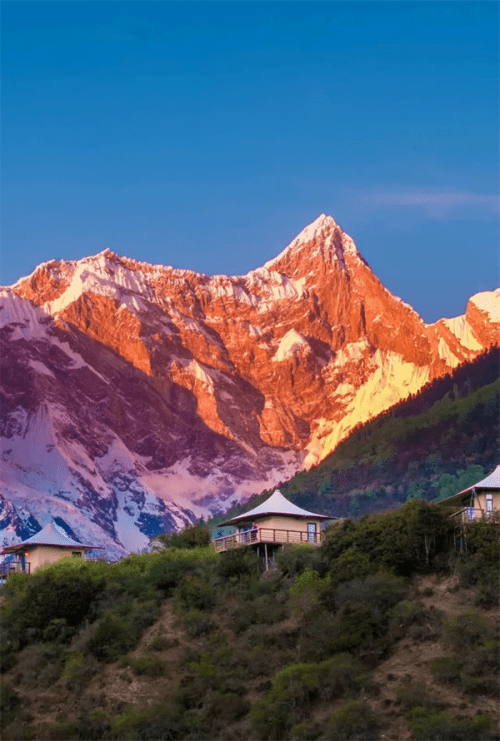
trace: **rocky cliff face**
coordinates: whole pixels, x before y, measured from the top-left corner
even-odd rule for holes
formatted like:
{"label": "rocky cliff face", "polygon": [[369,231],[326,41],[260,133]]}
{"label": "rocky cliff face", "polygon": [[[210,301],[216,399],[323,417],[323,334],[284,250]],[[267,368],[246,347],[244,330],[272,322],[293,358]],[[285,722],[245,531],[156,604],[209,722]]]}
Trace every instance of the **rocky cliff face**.
{"label": "rocky cliff face", "polygon": [[88,542],[89,537],[115,555],[144,546],[153,533],[182,526],[198,517],[226,509],[235,501],[286,480],[298,470],[320,462],[359,422],[364,422],[434,379],[498,342],[500,291],[479,294],[470,300],[465,316],[426,325],[414,310],[382,286],[353,243],[329,216],[321,216],[301,233],[278,257],[244,276],[211,276],[141,263],[107,252],[75,262],[53,261],[39,266],[33,274],[0,293],[3,461],[0,518],[4,543],[32,533],[53,516]]}

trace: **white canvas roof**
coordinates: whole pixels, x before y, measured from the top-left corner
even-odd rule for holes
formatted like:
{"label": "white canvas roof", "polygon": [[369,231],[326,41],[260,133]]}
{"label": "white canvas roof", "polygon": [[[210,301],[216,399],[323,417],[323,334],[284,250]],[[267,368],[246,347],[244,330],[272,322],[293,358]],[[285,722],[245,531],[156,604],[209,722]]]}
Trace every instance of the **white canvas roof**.
{"label": "white canvas roof", "polygon": [[464,495],[470,494],[473,489],[487,489],[500,491],[500,466],[499,464],[492,473],[482,480],[442,501],[445,504],[452,503],[454,500],[461,501],[461,497],[467,498]]}
{"label": "white canvas roof", "polygon": [[55,526],[53,522],[49,522],[43,529],[25,541],[7,546],[3,549],[2,553],[7,553],[16,550],[20,547],[32,545],[49,545],[66,547],[71,548],[83,548],[87,549],[96,548],[100,548],[100,546],[84,545],[68,537],[60,532]]}
{"label": "white canvas roof", "polygon": [[484,479],[469,487],[461,492],[460,493],[465,493],[474,489],[482,488],[489,489],[496,489],[500,490],[500,465],[495,468],[493,472]]}
{"label": "white canvas roof", "polygon": [[279,515],[286,515],[303,518],[335,519],[328,516],[310,512],[299,507],[288,500],[283,496],[279,490],[276,490],[267,500],[253,509],[241,515],[236,516],[220,524],[226,525],[235,523],[239,521],[253,519],[257,517],[274,514]]}

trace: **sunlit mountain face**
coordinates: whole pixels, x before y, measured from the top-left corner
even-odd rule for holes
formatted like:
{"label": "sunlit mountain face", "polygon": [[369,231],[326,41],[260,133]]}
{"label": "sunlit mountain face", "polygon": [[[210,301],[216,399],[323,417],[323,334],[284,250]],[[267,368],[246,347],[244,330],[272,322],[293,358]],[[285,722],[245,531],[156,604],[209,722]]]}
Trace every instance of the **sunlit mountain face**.
{"label": "sunlit mountain face", "polygon": [[166,266],[143,264],[107,251],[78,261],[54,261],[40,265],[33,274],[0,291],[2,387],[2,487],[0,497],[0,533],[5,544],[35,533],[52,517],[82,540],[103,546],[111,557],[142,548],[156,532],[177,529],[201,517],[225,511],[236,502],[274,486],[324,459],[355,427],[498,343],[500,323],[500,290],[471,297],[465,315],[427,325],[414,310],[382,285],[351,241],[331,217],[322,215],[273,260],[243,276],[208,276]]}

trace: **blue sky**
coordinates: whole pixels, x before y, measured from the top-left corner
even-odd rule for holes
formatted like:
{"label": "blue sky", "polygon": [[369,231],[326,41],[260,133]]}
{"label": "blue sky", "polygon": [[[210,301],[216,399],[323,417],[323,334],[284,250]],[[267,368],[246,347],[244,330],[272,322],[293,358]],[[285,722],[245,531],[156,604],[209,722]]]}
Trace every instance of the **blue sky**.
{"label": "blue sky", "polygon": [[499,137],[499,4],[495,2],[372,1],[326,2],[206,1],[162,2],[2,0],[2,159],[3,205],[1,282],[8,285],[51,258],[75,259],[109,248],[122,255],[209,273],[242,274],[274,257],[303,227],[322,213],[330,214],[349,233],[380,279],[430,321],[464,312],[468,296],[499,285]]}

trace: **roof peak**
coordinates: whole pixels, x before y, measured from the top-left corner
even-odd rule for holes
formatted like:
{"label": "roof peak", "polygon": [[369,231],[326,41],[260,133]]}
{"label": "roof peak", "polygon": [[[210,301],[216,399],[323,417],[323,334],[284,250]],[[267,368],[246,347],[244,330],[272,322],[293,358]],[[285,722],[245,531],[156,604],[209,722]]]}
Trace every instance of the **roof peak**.
{"label": "roof peak", "polygon": [[69,538],[51,519],[42,529],[29,538],[19,543],[14,543],[4,548],[2,553],[10,552],[20,547],[27,546],[44,545],[48,545],[72,548],[87,549],[100,548],[100,546],[84,544]]}
{"label": "roof peak", "polygon": [[283,496],[281,492],[277,489],[262,503],[253,509],[242,514],[234,517],[220,524],[225,525],[272,514],[306,518],[332,519],[329,516],[310,512],[299,507],[291,502]]}

